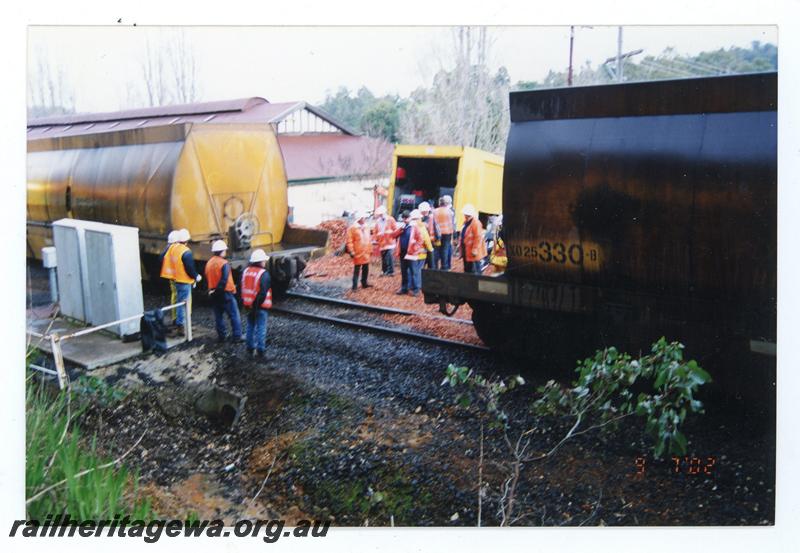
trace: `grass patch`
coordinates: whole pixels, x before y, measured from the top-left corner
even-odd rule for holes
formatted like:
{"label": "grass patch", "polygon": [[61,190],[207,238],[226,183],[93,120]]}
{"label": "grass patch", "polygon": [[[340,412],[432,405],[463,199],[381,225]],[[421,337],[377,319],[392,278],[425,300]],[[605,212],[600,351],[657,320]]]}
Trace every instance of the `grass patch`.
{"label": "grass patch", "polygon": [[[98,454],[94,437],[86,445],[76,421],[89,404],[78,392],[55,391],[32,375],[28,378],[26,393],[26,496],[31,499],[52,486],[51,489],[26,505],[27,517],[42,520],[48,515],[67,514],[72,518],[81,520],[94,519],[99,520],[128,515],[135,519],[150,519],[153,515],[149,500],[140,498],[138,492],[138,477],[122,466],[101,467],[112,460]],[[113,390],[104,389],[94,382],[88,397],[107,401],[116,398]]]}
{"label": "grass patch", "polygon": [[384,524],[388,526],[392,517],[396,525],[415,524],[414,512],[424,511],[432,504],[432,495],[426,491],[420,491],[417,486],[411,485],[411,480],[403,470],[388,468],[374,472],[369,478],[357,478],[346,480],[320,480],[305,489],[313,495],[316,502],[327,507],[339,519],[359,524],[368,519],[375,525]]}
{"label": "grass patch", "polygon": [[388,525],[392,516],[396,525],[414,524],[420,512],[426,511],[434,503],[431,493],[412,483],[412,478],[402,467],[382,466],[363,476],[329,474],[321,478],[318,467],[334,466],[336,453],[326,452],[317,438],[297,440],[287,448],[287,455],[293,465],[302,469],[304,476],[303,488],[312,499],[312,503],[324,508],[343,523],[362,525],[367,518],[375,525]]}

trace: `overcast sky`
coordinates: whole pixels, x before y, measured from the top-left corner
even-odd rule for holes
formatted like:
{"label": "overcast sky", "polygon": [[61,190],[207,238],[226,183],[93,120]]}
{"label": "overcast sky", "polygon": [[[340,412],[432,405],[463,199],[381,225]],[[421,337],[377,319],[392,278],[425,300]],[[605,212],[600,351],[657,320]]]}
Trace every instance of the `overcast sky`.
{"label": "overcast sky", "polygon": [[[353,90],[364,85],[377,95],[392,93],[404,96],[417,87],[430,84],[434,71],[449,64],[449,47],[452,43],[452,29],[444,27],[221,27],[184,27],[186,36],[195,48],[202,99],[207,101],[260,95],[271,101],[305,100],[314,103],[322,102],[326,93],[343,85]],[[140,62],[148,35],[153,40],[171,35],[177,27],[29,27],[28,43],[29,61],[40,53],[62,68],[68,81],[75,90],[78,111],[103,111],[119,109],[128,97],[129,83],[141,80]],[[542,79],[550,69],[564,70],[568,63],[569,27],[490,27],[489,34],[493,41],[490,62],[493,68],[505,65],[513,81]],[[746,47],[754,40],[778,44],[776,27],[752,26],[692,26],[674,27],[652,26],[626,26],[623,33],[623,51],[644,48],[644,55],[659,53],[669,46],[688,54],[734,45]],[[617,27],[599,26],[594,28],[576,27],[574,63],[578,67],[589,60],[595,66],[617,52]]]}

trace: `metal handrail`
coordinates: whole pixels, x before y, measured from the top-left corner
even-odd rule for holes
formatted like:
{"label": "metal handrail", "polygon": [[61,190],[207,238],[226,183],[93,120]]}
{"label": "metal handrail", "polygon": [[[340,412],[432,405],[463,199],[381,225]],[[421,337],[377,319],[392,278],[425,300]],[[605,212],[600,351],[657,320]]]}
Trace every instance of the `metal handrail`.
{"label": "metal handrail", "polygon": [[[57,333],[52,333],[45,335],[41,334],[26,328],[28,334],[50,341],[51,349],[56,367],[55,373],[58,378],[60,388],[63,389],[69,386],[69,380],[65,368],[61,343],[65,340],[82,336],[113,326],[129,321],[138,319],[143,317],[144,313],[92,327],[61,336]],[[185,342],[192,341],[192,334],[191,313],[190,309],[186,309],[186,316],[184,320],[184,326]],[[188,306],[188,302],[184,301],[159,308],[161,312],[184,306]],[[31,365],[34,369],[39,370],[45,369],[35,365]],[[46,369],[42,372],[53,372]]]}
{"label": "metal handrail", "polygon": [[[144,313],[136,315],[132,316],[93,327],[84,329],[60,336],[56,333],[44,335],[33,330],[27,329],[27,334],[40,338],[47,339],[54,335],[59,336],[60,341],[84,335],[129,321],[138,319],[144,316]],[[186,305],[188,303],[184,301],[159,308],[160,311],[165,311]]]}

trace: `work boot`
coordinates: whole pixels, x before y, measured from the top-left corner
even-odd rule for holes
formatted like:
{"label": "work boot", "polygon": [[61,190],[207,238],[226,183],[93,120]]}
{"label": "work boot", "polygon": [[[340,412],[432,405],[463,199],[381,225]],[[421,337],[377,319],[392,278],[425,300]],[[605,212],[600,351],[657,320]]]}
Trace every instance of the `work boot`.
{"label": "work boot", "polygon": [[254,357],[255,355],[255,349],[251,348],[247,348],[246,353],[248,358],[249,357]]}
{"label": "work boot", "polygon": [[242,336],[234,336],[232,340],[233,343],[241,343],[245,342],[245,338]]}
{"label": "work boot", "polygon": [[397,291],[394,293],[397,295],[407,295],[409,291],[401,289]]}
{"label": "work boot", "polygon": [[256,358],[263,360],[266,356],[266,354],[265,350],[257,350],[256,353]]}
{"label": "work boot", "polygon": [[415,297],[419,295],[419,291],[414,290],[409,293],[411,296],[415,296]]}
{"label": "work boot", "polygon": [[373,287],[373,285],[365,283],[363,283],[362,286],[362,288],[369,288]]}

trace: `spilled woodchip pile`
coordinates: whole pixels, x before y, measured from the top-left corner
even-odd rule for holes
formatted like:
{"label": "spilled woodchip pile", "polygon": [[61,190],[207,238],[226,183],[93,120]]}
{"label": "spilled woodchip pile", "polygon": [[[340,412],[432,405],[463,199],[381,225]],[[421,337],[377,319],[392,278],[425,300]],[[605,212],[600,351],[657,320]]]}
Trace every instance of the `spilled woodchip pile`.
{"label": "spilled woodchip pile", "polygon": [[[324,221],[317,227],[330,231],[330,253],[320,258],[310,261],[304,273],[305,282],[312,286],[322,284],[337,290],[339,296],[350,301],[417,312],[424,316],[412,317],[400,315],[386,315],[387,321],[412,327],[416,331],[430,334],[444,338],[477,344],[482,344],[472,326],[449,321],[445,319],[430,316],[440,316],[438,305],[425,305],[421,294],[417,296],[395,294],[401,287],[399,259],[394,256],[394,276],[382,276],[378,249],[374,247],[373,256],[370,262],[368,283],[373,287],[365,289],[359,287],[355,292],[350,289],[353,270],[352,260],[348,255],[339,253],[346,239],[347,222],[343,220]],[[453,318],[464,320],[471,320],[472,309],[467,305],[462,305]],[[459,259],[453,259],[453,271],[463,271],[463,262]]]}

